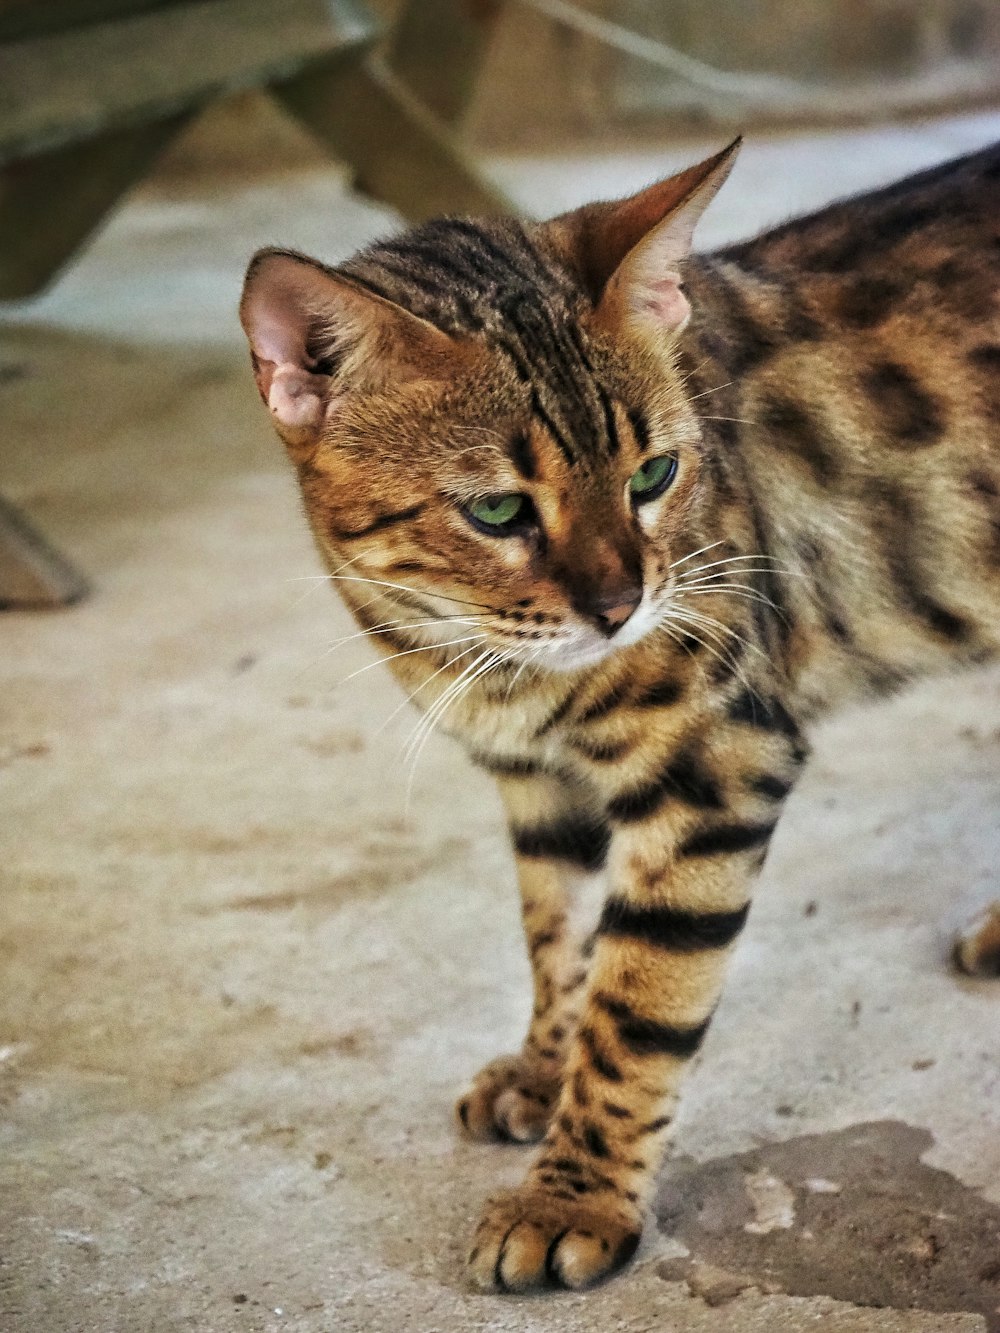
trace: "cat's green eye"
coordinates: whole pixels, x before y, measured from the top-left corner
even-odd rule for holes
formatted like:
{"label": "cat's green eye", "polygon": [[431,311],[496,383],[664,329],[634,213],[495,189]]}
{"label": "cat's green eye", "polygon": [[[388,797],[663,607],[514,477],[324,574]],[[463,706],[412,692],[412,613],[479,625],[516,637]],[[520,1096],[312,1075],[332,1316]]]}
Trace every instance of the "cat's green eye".
{"label": "cat's green eye", "polygon": [[676,457],[672,455],[663,455],[648,460],[633,474],[629,481],[629,490],[634,503],[641,503],[657,497],[665,491],[673,479],[677,465]]}
{"label": "cat's green eye", "polygon": [[466,513],[476,526],[493,535],[502,535],[525,522],[530,514],[530,503],[524,495],[513,493],[487,497],[468,506]]}

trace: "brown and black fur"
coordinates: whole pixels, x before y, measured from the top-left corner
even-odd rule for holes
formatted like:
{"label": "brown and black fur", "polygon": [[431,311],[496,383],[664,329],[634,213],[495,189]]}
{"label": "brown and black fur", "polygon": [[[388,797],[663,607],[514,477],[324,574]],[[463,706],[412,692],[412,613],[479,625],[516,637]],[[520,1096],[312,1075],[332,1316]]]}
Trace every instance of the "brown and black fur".
{"label": "brown and black fur", "polygon": [[[296,461],[315,538],[348,602],[405,686],[496,777],[508,811],[535,985],[534,1015],[522,1052],[487,1065],[457,1108],[470,1135],[544,1141],[523,1185],[489,1201],[469,1255],[472,1277],[484,1287],[581,1286],[611,1271],[634,1251],[685,1067],[702,1042],[782,806],[806,760],[808,723],[844,700],[890,692],[918,676],[994,659],[1000,646],[1000,146],[710,255],[681,257],[680,279],[646,289],[634,257],[699,194],[722,181],[732,150],[620,205],[597,205],[543,225],[445,218],[370,248],[336,271],[281,251],[263,252],[252,264],[243,308],[261,390]],[[489,485],[530,495],[538,521],[509,544],[473,532],[460,509],[487,473]],[[548,669],[545,654],[593,626],[613,644],[645,592],[665,598],[663,625],[586,666]],[[646,458],[667,452],[678,460],[677,478],[651,518],[628,506],[625,483]],[[1000,943],[995,909],[955,949],[966,971],[998,971]],[[687,304],[692,315],[658,334],[649,321]],[[590,919],[574,910],[593,890],[602,899]]]}

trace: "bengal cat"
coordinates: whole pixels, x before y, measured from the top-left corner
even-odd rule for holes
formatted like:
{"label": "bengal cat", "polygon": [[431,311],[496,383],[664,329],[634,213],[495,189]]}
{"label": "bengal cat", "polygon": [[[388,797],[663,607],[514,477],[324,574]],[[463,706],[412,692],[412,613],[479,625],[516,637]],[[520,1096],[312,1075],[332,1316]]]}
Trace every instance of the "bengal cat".
{"label": "bengal cat", "polygon": [[[279,248],[257,253],[249,268],[241,311],[260,392],[297,468],[308,517],[331,578],[426,719],[463,741],[473,761],[496,778],[508,813],[534,979],[534,1014],[521,1052],[486,1066],[457,1107],[470,1136],[543,1142],[522,1186],[488,1201],[468,1259],[473,1280],[485,1288],[581,1287],[613,1271],[634,1253],[685,1069],[703,1041],[781,809],[806,759],[809,723],[845,699],[889,693],[916,677],[996,657],[1000,636],[1000,145],[708,255],[689,253],[695,223],[731,168],[739,141],[714,157],[619,203],[597,203],[546,223],[445,218],[373,245],[336,269]],[[993,908],[956,944],[956,961],[969,973],[1000,970],[1000,909]],[[577,925],[573,900],[608,879],[599,921]]]}

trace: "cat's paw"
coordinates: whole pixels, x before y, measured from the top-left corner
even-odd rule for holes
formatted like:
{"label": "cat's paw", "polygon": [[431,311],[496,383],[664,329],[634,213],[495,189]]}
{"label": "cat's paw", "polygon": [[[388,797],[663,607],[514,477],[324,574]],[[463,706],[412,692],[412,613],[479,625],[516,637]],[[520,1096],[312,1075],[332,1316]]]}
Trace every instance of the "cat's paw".
{"label": "cat's paw", "polygon": [[473,1139],[525,1142],[534,1142],[542,1138],[551,1118],[560,1090],[560,1077],[553,1067],[523,1054],[496,1058],[482,1069],[456,1105],[456,1115],[465,1133]]}
{"label": "cat's paw", "polygon": [[956,934],[953,951],[953,959],[958,969],[969,975],[980,977],[1000,977],[1000,901],[993,904]]}
{"label": "cat's paw", "polygon": [[560,1198],[550,1189],[528,1181],[522,1188],[494,1196],[488,1201],[468,1258],[469,1276],[483,1290],[520,1292],[543,1286],[583,1288],[609,1276],[632,1257],[639,1242],[643,1219],[637,1210],[620,1198],[612,1196],[603,1202]]}

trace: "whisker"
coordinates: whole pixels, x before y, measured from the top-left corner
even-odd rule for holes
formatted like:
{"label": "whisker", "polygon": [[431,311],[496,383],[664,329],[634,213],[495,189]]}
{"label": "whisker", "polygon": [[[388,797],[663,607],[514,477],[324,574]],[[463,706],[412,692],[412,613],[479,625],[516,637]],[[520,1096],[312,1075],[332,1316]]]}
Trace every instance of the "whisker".
{"label": "whisker", "polygon": [[[804,577],[801,571],[793,570],[775,557],[770,556],[765,553],[755,553],[734,556],[703,564],[692,570],[685,571],[683,578],[692,577],[709,569],[718,568],[728,564],[733,564],[753,560],[771,561],[771,569],[767,571],[792,577]],[[783,565],[783,568],[775,568],[774,565]]]}
{"label": "whisker", "polygon": [[[365,628],[335,641],[326,651],[325,657],[342,646],[363,637],[384,635],[403,630],[431,627],[441,624],[456,624],[471,627],[480,627],[475,619],[455,615],[434,618],[429,620],[415,622],[396,619],[382,622],[370,628]],[[475,613],[481,617],[486,613]]]}
{"label": "whisker", "polygon": [[681,628],[705,650],[712,656],[735,672],[739,671],[738,665],[731,656],[723,657],[721,653],[697,634],[686,619],[678,618],[674,624],[669,625],[662,621],[658,628],[664,631],[681,649],[686,651],[683,640],[678,632]]}
{"label": "whisker", "polygon": [[[774,566],[760,565],[755,566],[741,563],[736,567],[729,569],[718,569],[716,573],[705,576],[705,581],[740,574],[767,574],[784,573],[785,571],[775,570]],[[713,565],[704,565],[685,572],[677,581],[676,586],[682,586],[693,580],[698,581],[695,577],[699,575],[706,569],[713,568]],[[789,571],[796,574],[798,571]],[[728,564],[737,562],[724,562]]]}
{"label": "whisker", "polygon": [[[720,385],[707,389],[689,398],[687,402],[694,402],[704,397],[720,391],[733,385],[736,381],[730,381]],[[703,362],[702,365],[707,364]]]}
{"label": "whisker", "polygon": [[513,690],[518,680],[527,667],[535,665],[542,654],[549,645],[545,643],[541,643],[525,657],[525,658],[514,675],[509,685],[504,700],[509,701]]}
{"label": "whisker", "polygon": [[486,640],[487,634],[468,636],[441,644],[429,644],[406,650],[379,659],[356,670],[340,681],[338,687],[342,687],[361,674],[378,666],[385,665],[402,657],[416,653],[451,648],[463,643]]}
{"label": "whisker", "polygon": [[[675,617],[675,624],[697,642],[702,648],[736,675],[747,689],[751,688],[737,660],[733,655],[732,650],[721,644],[722,652],[699,635],[691,626],[706,628],[700,624],[701,617],[694,621],[682,610],[681,616]],[[660,628],[664,629],[678,646],[684,648],[683,642],[666,622],[661,622]],[[713,639],[714,644],[718,644],[718,639]]]}
{"label": "whisker", "polygon": [[321,576],[333,581],[343,581],[365,583],[375,586],[384,587],[404,592],[416,597],[434,596],[440,599],[470,606],[477,606],[496,614],[496,608],[484,603],[469,599],[456,597],[428,590],[419,590],[398,583],[364,577],[332,574]]}
{"label": "whisker", "polygon": [[706,630],[711,629],[717,633],[727,634],[730,638],[743,646],[746,650],[757,653],[763,660],[768,660],[766,654],[753,642],[742,635],[732,627],[705,613],[695,611],[688,607],[680,608],[685,616],[703,626]]}
{"label": "whisker", "polygon": [[449,682],[418,720],[403,746],[404,757],[408,755],[419,741],[424,732],[433,728],[438,711],[447,705],[453,694],[461,688],[467,676],[489,657],[494,650],[488,647],[481,650],[473,662],[466,664],[455,679]]}
{"label": "whisker", "polygon": [[671,565],[667,568],[672,569],[701,554],[718,546],[723,544],[724,539],[720,539],[693,552],[671,563]]}
{"label": "whisker", "polygon": [[680,382],[682,385],[687,383],[705,367],[712,360],[711,356],[707,356],[701,362],[685,375],[681,377]]}
{"label": "whisker", "polygon": [[[313,581],[313,586],[305,591],[293,604],[293,610],[299,606],[315,591],[316,585],[319,581],[326,581],[328,575],[320,575],[318,576],[306,576],[299,578],[287,579],[286,582],[303,581]],[[345,561],[334,572],[338,574],[344,569],[355,563],[361,556],[357,555]]]}
{"label": "whisker", "polygon": [[408,809],[417,767],[422,751],[444,714],[461,695],[467,693],[476,680],[512,656],[511,652],[497,654],[495,650],[488,650],[477,660],[445,692],[426,716],[431,719],[423,729],[420,739],[410,746],[410,771],[406,793],[405,808]]}
{"label": "whisker", "polygon": [[782,611],[772,600],[754,589],[748,589],[740,585],[728,584],[715,584],[710,587],[698,587],[683,590],[693,596],[702,595],[712,595],[718,592],[726,592],[765,605],[781,615]]}
{"label": "whisker", "polygon": [[381,734],[393,719],[408,705],[415,702],[417,695],[438,676],[462,659],[478,649],[473,645],[452,657],[427,677],[410,693],[406,695],[402,702],[394,709],[372,734],[373,738]]}

